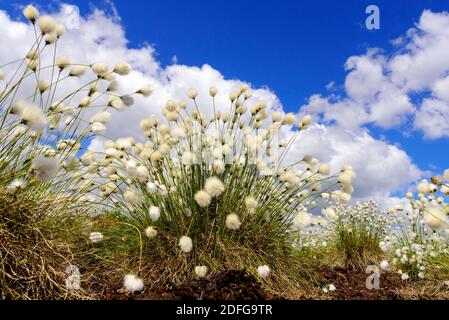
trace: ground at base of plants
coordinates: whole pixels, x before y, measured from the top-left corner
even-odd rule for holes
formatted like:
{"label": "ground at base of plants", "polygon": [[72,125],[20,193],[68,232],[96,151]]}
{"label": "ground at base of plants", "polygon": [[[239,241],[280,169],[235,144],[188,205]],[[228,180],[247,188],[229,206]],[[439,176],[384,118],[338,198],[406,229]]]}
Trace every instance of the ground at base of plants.
{"label": "ground at base of plants", "polygon": [[[231,300],[283,300],[288,299],[292,297],[274,294],[257,279],[245,270],[229,270],[215,273],[203,279],[189,281],[180,285],[173,285],[166,288],[157,288],[145,289],[140,293],[132,294],[123,288],[122,283],[118,282],[105,289],[103,295],[97,299],[110,300]],[[369,275],[360,270],[328,269],[323,268],[316,271],[322,280],[335,285],[335,291],[326,293],[319,287],[315,288],[309,292],[304,291],[301,295],[295,297],[296,300],[397,300],[424,299],[449,299],[449,289],[437,285],[430,280],[417,283],[409,283],[401,281],[396,274],[381,274],[379,288],[367,289],[366,284],[366,279]]]}

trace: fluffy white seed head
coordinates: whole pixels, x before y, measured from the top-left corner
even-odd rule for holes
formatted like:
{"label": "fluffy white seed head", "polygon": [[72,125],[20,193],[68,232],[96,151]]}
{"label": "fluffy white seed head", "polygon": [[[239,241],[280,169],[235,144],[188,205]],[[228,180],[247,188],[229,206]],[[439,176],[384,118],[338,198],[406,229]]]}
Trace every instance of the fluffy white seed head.
{"label": "fluffy white seed head", "polygon": [[426,194],[431,192],[431,185],[425,180],[424,180],[420,182],[417,187],[418,191],[423,194]]}
{"label": "fluffy white seed head", "polygon": [[441,193],[446,194],[444,195],[449,195],[449,187],[445,185],[442,185],[440,189]]}
{"label": "fluffy white seed head", "polygon": [[431,207],[426,208],[424,214],[424,220],[429,226],[431,228],[435,230],[444,227],[448,227],[449,223],[447,215],[443,211],[440,207],[435,206],[431,206]]}
{"label": "fluffy white seed head", "polygon": [[338,178],[338,182],[339,182],[344,186],[350,186],[352,182],[352,175],[346,172],[343,172]]}
{"label": "fluffy white seed head", "polygon": [[150,226],[145,229],[145,235],[150,239],[152,239],[156,237],[158,232],[157,231],[154,227],[153,227]]}
{"label": "fluffy white seed head", "polygon": [[103,234],[100,232],[91,232],[89,235],[89,239],[92,243],[96,243],[101,242],[104,238]]}
{"label": "fluffy white seed head", "polygon": [[118,74],[121,75],[127,75],[131,71],[131,67],[128,63],[124,62],[122,62],[115,65],[113,71]]}
{"label": "fluffy white seed head", "polygon": [[269,275],[271,270],[270,269],[268,265],[261,265],[263,266],[259,266],[257,270],[258,274],[261,278],[267,278]]}
{"label": "fluffy white seed head", "polygon": [[91,132],[95,134],[101,134],[105,132],[106,131],[106,127],[103,123],[99,122],[93,122],[91,125]]}
{"label": "fluffy white seed head", "polygon": [[149,85],[145,85],[147,86],[144,86],[137,90],[136,93],[140,94],[145,97],[147,97],[151,95],[152,91],[151,87]]}
{"label": "fluffy white seed head", "polygon": [[35,22],[39,15],[39,11],[35,7],[31,5],[27,5],[23,10],[23,15],[33,23]]}
{"label": "fluffy white seed head", "polygon": [[62,70],[68,66],[69,64],[70,66],[70,60],[69,58],[65,56],[60,56],[62,57],[58,57],[56,61],[56,65]]}
{"label": "fluffy white seed head", "polygon": [[225,170],[225,164],[220,160],[216,160],[215,162],[214,160],[213,166],[214,172],[220,174],[224,172]]}
{"label": "fluffy white seed head", "polygon": [[330,171],[330,167],[329,164],[320,164],[318,168],[318,172],[322,175],[327,176],[325,175],[329,175]]}
{"label": "fluffy white seed head", "polygon": [[97,62],[92,65],[91,68],[94,72],[96,74],[99,76],[102,76],[108,72],[108,67],[106,63],[101,62]]}
{"label": "fluffy white seed head", "polygon": [[39,80],[37,84],[37,87],[40,92],[41,93],[45,92],[50,86],[50,82],[46,80]]}
{"label": "fluffy white seed head", "polygon": [[53,18],[47,15],[44,15],[39,18],[38,24],[40,29],[43,34],[47,34],[51,33],[55,31],[56,25]]}
{"label": "fluffy white seed head", "polygon": [[194,269],[194,271],[197,277],[199,278],[203,278],[207,275],[208,269],[208,267],[206,266],[196,266]]}
{"label": "fluffy white seed head", "polygon": [[201,190],[197,192],[194,197],[195,200],[199,206],[204,208],[209,206],[211,201],[211,197],[209,193],[203,190]]}
{"label": "fluffy white seed head", "polygon": [[76,77],[80,76],[84,74],[87,67],[82,65],[76,65],[72,67],[69,73],[70,76]]}
{"label": "fluffy white seed head", "polygon": [[328,207],[322,210],[322,214],[328,219],[330,220],[334,220],[337,216],[337,214],[334,208],[330,207]]}
{"label": "fluffy white seed head", "polygon": [[46,44],[49,45],[55,43],[57,40],[58,39],[57,34],[54,30],[53,32],[47,33],[45,34],[44,39]]}
{"label": "fluffy white seed head", "polygon": [[153,221],[157,221],[160,217],[161,213],[160,212],[160,208],[156,206],[151,206],[149,209],[149,215],[151,220]]}
{"label": "fluffy white seed head", "polygon": [[132,206],[136,206],[142,203],[143,200],[143,196],[139,190],[131,188],[128,188],[124,193],[124,198],[127,203]]}
{"label": "fluffy white seed head", "polygon": [[225,189],[224,185],[219,178],[215,177],[209,177],[205,182],[205,186],[204,188],[207,193],[212,197],[216,197],[223,193]]}
{"label": "fluffy white seed head", "polygon": [[193,243],[191,238],[187,236],[182,236],[180,239],[178,244],[183,252],[188,253],[192,250],[193,246]]}
{"label": "fluffy white seed head", "polygon": [[23,179],[17,179],[13,181],[7,186],[7,191],[11,194],[15,194],[18,190],[22,190],[24,189],[26,185],[26,181]]}
{"label": "fluffy white seed head", "polygon": [[132,274],[127,274],[129,275],[125,275],[124,280],[124,285],[125,289],[133,293],[138,291],[142,291],[144,286],[143,280]]}
{"label": "fluffy white seed head", "polygon": [[296,121],[296,116],[292,113],[287,113],[285,117],[284,118],[282,123],[286,125],[293,125]]}
{"label": "fluffy white seed head", "polygon": [[387,271],[389,268],[389,264],[387,260],[383,260],[380,264],[381,265],[379,265],[382,270]]}
{"label": "fluffy white seed head", "polygon": [[231,230],[237,230],[240,228],[241,224],[240,220],[237,214],[233,213],[226,215],[226,219],[225,223],[227,228]]}
{"label": "fluffy white seed head", "polygon": [[191,99],[195,99],[197,97],[198,93],[198,91],[192,88],[190,88],[187,92],[187,96]]}
{"label": "fluffy white seed head", "polygon": [[211,97],[215,97],[217,93],[217,88],[215,87],[210,87],[209,92],[209,93]]}
{"label": "fluffy white seed head", "polygon": [[95,122],[99,122],[104,124],[109,122],[111,119],[111,115],[110,113],[106,111],[101,111],[103,112],[100,112],[91,117],[90,121],[91,123]]}
{"label": "fluffy white seed head", "polygon": [[258,203],[256,199],[255,198],[251,196],[247,196],[245,199],[245,205],[247,209],[256,209],[258,207]]}
{"label": "fluffy white seed head", "polygon": [[300,124],[301,128],[305,128],[309,126],[310,125],[312,121],[312,117],[309,115],[307,115],[303,117]]}
{"label": "fluffy white seed head", "polygon": [[21,115],[23,111],[27,105],[27,103],[26,102],[22,100],[19,100],[15,102],[11,105],[11,107],[9,111],[12,114],[17,115]]}
{"label": "fluffy white seed head", "polygon": [[312,223],[312,218],[308,212],[303,210],[296,214],[293,220],[293,226],[297,229],[302,229],[307,227],[311,225]]}
{"label": "fluffy white seed head", "polygon": [[55,32],[58,39],[59,38],[64,34],[65,30],[65,29],[64,25],[60,24],[56,24],[55,28]]}
{"label": "fluffy white seed head", "polygon": [[274,112],[272,115],[272,120],[273,122],[277,122],[281,121],[282,117],[282,113],[280,112]]}
{"label": "fluffy white seed head", "polygon": [[53,178],[59,170],[60,166],[60,162],[57,158],[43,157],[38,157],[32,160],[31,169],[33,173],[40,182],[47,182]]}

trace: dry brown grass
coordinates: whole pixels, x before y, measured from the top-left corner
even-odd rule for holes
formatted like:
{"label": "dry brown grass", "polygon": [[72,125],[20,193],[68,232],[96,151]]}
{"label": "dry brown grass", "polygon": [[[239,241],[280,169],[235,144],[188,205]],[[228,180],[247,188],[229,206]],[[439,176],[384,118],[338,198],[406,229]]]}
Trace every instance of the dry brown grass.
{"label": "dry brown grass", "polygon": [[73,242],[67,237],[70,233],[67,229],[66,220],[49,219],[47,213],[58,209],[60,203],[49,197],[44,200],[36,201],[32,193],[20,197],[12,196],[0,190],[0,283],[2,299],[83,299],[90,298],[89,294],[82,290],[67,290],[65,284],[66,277],[65,268],[71,264],[75,264],[76,254],[73,250]]}

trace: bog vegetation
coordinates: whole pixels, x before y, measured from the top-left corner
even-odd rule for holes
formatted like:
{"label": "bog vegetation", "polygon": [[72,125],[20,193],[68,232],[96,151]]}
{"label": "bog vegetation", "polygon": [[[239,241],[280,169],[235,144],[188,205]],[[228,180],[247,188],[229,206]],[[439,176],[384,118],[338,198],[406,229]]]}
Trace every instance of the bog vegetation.
{"label": "bog vegetation", "polygon": [[[292,145],[312,123],[310,115],[298,120],[294,114],[278,112],[270,114],[265,102],[253,101],[249,85],[244,85],[229,93],[219,92],[213,85],[207,93],[189,89],[183,101],[168,100],[163,108],[163,118],[152,116],[140,121],[141,137],[107,138],[107,125],[116,111],[132,108],[136,96],[150,97],[152,90],[147,84],[136,84],[134,92],[121,93],[116,77],[127,76],[132,67],[124,61],[111,67],[104,63],[80,64],[58,54],[57,43],[63,40],[64,28],[48,16],[40,16],[36,8],[28,5],[23,12],[34,28],[35,37],[24,57],[0,65],[0,286],[2,299],[29,299],[100,298],[108,286],[118,281],[130,295],[206,276],[222,270],[245,269],[259,278],[266,290],[283,297],[329,297],[340,288],[320,277],[318,270],[332,270],[338,267],[364,273],[367,266],[374,266],[405,283],[431,283],[439,293],[449,281],[448,220],[449,207],[445,198],[449,193],[449,171],[418,183],[418,195],[407,194],[411,208],[395,207],[383,213],[373,201],[349,205],[356,173],[349,164],[339,168],[332,168],[310,155],[289,163],[287,156]],[[217,112],[215,96],[220,94],[229,94],[228,112]],[[103,137],[104,151],[86,149],[94,137]],[[197,99],[198,94],[210,95],[210,106],[200,106]],[[204,107],[214,111],[211,117],[203,114]]]}

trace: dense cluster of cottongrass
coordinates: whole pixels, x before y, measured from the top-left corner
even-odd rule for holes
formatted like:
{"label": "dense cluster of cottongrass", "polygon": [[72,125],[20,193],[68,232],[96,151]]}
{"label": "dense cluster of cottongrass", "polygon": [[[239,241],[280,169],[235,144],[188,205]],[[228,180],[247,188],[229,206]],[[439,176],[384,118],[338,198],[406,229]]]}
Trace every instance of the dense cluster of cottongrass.
{"label": "dense cluster of cottongrass", "polygon": [[[100,133],[110,116],[106,110],[110,108],[124,108],[123,98],[115,93],[116,83],[112,80],[117,75],[126,74],[129,70],[127,63],[117,64],[115,71],[108,71],[106,66],[100,63],[89,65],[71,63],[68,57],[57,57],[57,44],[64,32],[63,26],[55,23],[49,16],[38,17],[38,11],[29,5],[23,12],[32,22],[35,32],[35,41],[21,59],[5,64],[0,67],[0,226],[0,277],[1,297],[29,299],[46,298],[88,297],[84,290],[67,290],[65,283],[67,276],[65,269],[76,262],[85,249],[89,251],[83,244],[87,243],[86,229],[97,207],[96,198],[91,194],[94,190],[86,182],[86,173],[80,176],[80,170],[85,169],[88,174],[98,169],[94,166],[88,167],[83,157],[82,146],[96,134]],[[93,116],[90,125],[84,120],[89,107],[102,110]],[[71,87],[71,78],[79,78],[86,82],[80,86]],[[149,90],[145,87],[135,92],[146,96]],[[131,96],[125,96],[131,101]]]}
{"label": "dense cluster of cottongrass", "polygon": [[[425,278],[430,268],[447,271],[447,205],[444,198],[434,196],[437,190],[447,196],[448,171],[443,178],[434,177],[431,183],[424,181],[419,185],[420,193],[417,200],[409,196],[414,211],[407,215],[401,207],[382,213],[372,201],[350,207],[352,180],[357,176],[351,166],[346,165],[333,174],[330,167],[309,156],[288,162],[289,149],[312,122],[309,115],[298,121],[294,114],[269,113],[265,103],[252,98],[249,86],[243,85],[229,94],[229,107],[216,106],[217,88],[209,89],[210,105],[199,105],[196,89],[189,89],[185,101],[167,100],[161,118],[153,116],[140,121],[141,137],[108,138],[105,134],[112,110],[120,111],[133,105],[135,95],[150,96],[151,88],[144,85],[129,94],[121,94],[116,76],[126,76],[131,70],[127,63],[119,62],[110,70],[106,63],[78,64],[58,55],[57,44],[65,30],[49,16],[39,16],[38,10],[29,5],[23,12],[34,27],[35,41],[22,59],[0,66],[0,168],[0,284],[2,299],[87,298],[100,297],[105,288],[119,281],[129,293],[166,287],[223,270],[245,269],[259,277],[265,287],[275,294],[292,298],[301,296],[307,288],[322,285],[315,272],[326,261],[340,262],[345,268],[357,270],[373,264],[400,275],[404,281]],[[85,148],[95,136],[101,136],[105,151],[90,151]],[[66,284],[75,268],[81,286],[75,290]],[[71,89],[71,78],[77,78],[78,85]],[[328,291],[338,290],[334,285],[325,284]]]}

